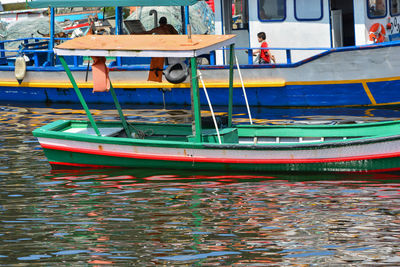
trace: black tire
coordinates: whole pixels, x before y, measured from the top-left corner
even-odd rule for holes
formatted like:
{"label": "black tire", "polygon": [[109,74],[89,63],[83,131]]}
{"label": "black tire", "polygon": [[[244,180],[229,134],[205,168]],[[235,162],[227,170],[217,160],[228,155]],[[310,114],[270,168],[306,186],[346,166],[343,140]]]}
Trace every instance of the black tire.
{"label": "black tire", "polygon": [[179,62],[168,66],[164,72],[165,78],[166,78],[168,82],[175,84],[181,83],[185,81],[188,76],[188,69],[187,65],[183,62]]}

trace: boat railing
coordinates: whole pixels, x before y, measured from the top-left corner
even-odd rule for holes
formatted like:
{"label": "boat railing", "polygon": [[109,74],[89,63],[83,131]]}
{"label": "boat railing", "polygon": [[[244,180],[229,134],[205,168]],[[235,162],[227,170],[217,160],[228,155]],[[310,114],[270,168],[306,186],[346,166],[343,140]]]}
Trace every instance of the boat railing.
{"label": "boat railing", "polygon": [[[6,40],[0,41],[0,65],[4,65],[13,66],[16,57],[21,56],[26,56],[29,60],[27,66],[43,67],[55,65],[62,65],[58,62],[57,57],[54,61],[53,50],[49,48],[50,38],[42,37],[29,37],[27,38],[22,38],[10,40]],[[82,64],[82,57],[71,56],[66,58],[69,64],[76,67]],[[60,41],[64,41],[72,38],[54,38],[54,42]]]}
{"label": "boat railing", "polygon": [[[273,48],[262,48],[263,49],[275,51],[285,55],[285,58],[280,60],[277,63],[281,65],[288,65],[296,64],[300,62],[304,62],[305,60],[309,60],[325,52],[338,49],[330,48],[313,47],[311,48],[281,48],[275,47]],[[141,58],[137,59],[129,58],[116,58],[116,60],[111,63],[111,67],[119,67],[133,65],[138,64],[136,65],[150,64],[150,58]],[[241,60],[240,63],[242,65],[254,65],[254,60],[253,51],[260,49],[261,48],[248,47],[235,47],[236,53],[241,53],[245,52],[247,55],[247,60]],[[208,63],[206,65],[212,66],[218,64],[216,59],[217,55],[217,51],[229,50],[226,48],[224,49],[219,49],[211,52],[210,54],[199,56],[207,59]],[[308,55],[303,57],[301,60],[293,61],[293,53],[296,51],[305,51]]]}
{"label": "boat railing", "polygon": [[[279,65],[289,65],[294,64],[299,62],[297,61],[293,62],[293,55],[294,51],[306,51],[309,55],[304,57],[301,61],[306,60],[325,52],[333,49],[331,48],[319,48],[314,47],[312,48],[264,48],[275,51],[278,51],[284,54],[285,58],[279,61]],[[111,63],[110,67],[120,67],[132,65],[146,65],[150,64],[150,58],[116,58],[116,60]],[[236,47],[235,49],[236,53],[240,53],[247,52],[247,60],[241,60],[239,64],[249,65],[253,65],[254,57],[252,52],[261,48],[241,47]],[[206,58],[208,62],[206,65],[212,66],[218,64],[216,59],[217,55],[217,51],[228,50],[226,49],[219,49],[211,52],[210,54],[199,56],[201,58]],[[311,54],[313,56],[308,56]]]}
{"label": "boat railing", "polygon": [[[286,47],[284,48],[274,47],[262,48],[256,47],[258,48],[246,47],[237,47],[236,46],[235,51],[242,51],[246,53],[247,55],[247,63],[248,65],[252,65],[254,61],[253,51],[260,50],[260,49],[265,50],[269,50],[273,51],[278,52],[285,55],[285,59],[279,61],[280,64],[292,64],[297,62],[293,62],[293,52],[296,51],[300,51],[313,52],[314,55],[316,55],[333,49],[331,48],[323,48],[319,47],[305,48],[290,48]],[[247,64],[245,63],[241,62],[241,64]]]}
{"label": "boat railing", "polygon": [[[27,38],[22,38],[11,40],[6,40],[0,41],[0,66],[3,65],[13,66],[13,62],[18,55],[25,55],[29,57],[29,62],[28,66],[41,67],[52,66],[56,66],[60,65],[58,58],[54,57],[53,50],[49,49],[50,38],[42,37],[31,37]],[[272,54],[279,54],[279,58],[276,63],[281,67],[287,67],[306,62],[312,60],[325,54],[334,51],[352,49],[357,47],[330,48],[322,47],[300,48],[293,47],[289,48],[270,47],[266,48],[252,47],[235,47],[236,54],[241,56],[239,61],[241,65],[254,65],[254,60],[253,51],[261,49],[270,49]],[[143,65],[148,65],[150,61],[149,59],[140,58],[140,60],[131,58],[116,58],[111,60],[109,67],[128,68],[128,69],[137,67],[143,68]],[[217,64],[218,50],[214,50],[210,54],[202,56],[208,60],[206,65],[213,66]],[[68,64],[76,67],[83,66],[83,57],[70,56],[66,58]],[[72,38],[54,38],[55,42],[68,40]],[[304,56],[299,59],[298,52],[304,52]]]}

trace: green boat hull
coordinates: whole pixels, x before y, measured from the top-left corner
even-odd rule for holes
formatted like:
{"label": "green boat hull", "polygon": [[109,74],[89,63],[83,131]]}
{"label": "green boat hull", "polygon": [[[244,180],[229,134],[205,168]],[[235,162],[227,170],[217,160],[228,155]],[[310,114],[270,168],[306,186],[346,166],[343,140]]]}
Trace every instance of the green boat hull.
{"label": "green boat hull", "polygon": [[260,164],[238,163],[215,163],[193,162],[172,161],[126,158],[79,153],[73,152],[44,149],[45,154],[52,166],[56,169],[71,167],[92,168],[137,168],[191,170],[209,170],[232,171],[278,172],[282,171],[299,172],[367,172],[376,171],[374,172],[394,171],[400,169],[400,157],[396,157],[366,160],[342,161],[333,162],[315,163]]}

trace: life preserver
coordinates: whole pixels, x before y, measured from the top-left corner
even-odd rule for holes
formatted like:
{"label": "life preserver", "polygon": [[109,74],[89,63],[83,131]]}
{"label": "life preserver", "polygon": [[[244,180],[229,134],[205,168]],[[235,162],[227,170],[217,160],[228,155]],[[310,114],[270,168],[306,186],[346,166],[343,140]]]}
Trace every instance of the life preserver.
{"label": "life preserver", "polygon": [[369,33],[369,40],[374,42],[375,43],[380,43],[385,41],[386,32],[385,28],[382,24],[378,23],[374,23],[370,28]]}
{"label": "life preserver", "polygon": [[167,67],[164,73],[165,77],[166,78],[168,82],[175,84],[181,83],[185,81],[189,74],[189,70],[187,66],[184,62],[177,62],[179,63],[172,64]]}
{"label": "life preserver", "polygon": [[26,72],[26,61],[24,57],[22,56],[20,56],[16,58],[15,63],[15,72],[14,70],[15,77],[17,80],[20,85],[25,76]]}

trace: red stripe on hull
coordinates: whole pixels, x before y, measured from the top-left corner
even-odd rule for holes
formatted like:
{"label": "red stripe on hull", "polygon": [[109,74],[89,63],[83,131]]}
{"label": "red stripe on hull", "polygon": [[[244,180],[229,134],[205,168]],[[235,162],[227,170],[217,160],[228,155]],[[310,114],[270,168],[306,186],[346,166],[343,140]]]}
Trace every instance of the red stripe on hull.
{"label": "red stripe on hull", "polygon": [[49,161],[49,164],[54,165],[60,165],[73,167],[77,167],[94,168],[114,168],[118,169],[122,167],[114,166],[102,165],[84,164],[71,163],[61,162],[55,162]]}
{"label": "red stripe on hull", "polygon": [[191,157],[176,156],[170,155],[151,155],[135,153],[103,151],[92,149],[74,148],[62,146],[43,144],[40,145],[45,149],[64,151],[85,154],[125,158],[143,159],[154,160],[172,161],[193,162],[216,163],[246,164],[290,164],[313,163],[327,163],[332,162],[353,161],[370,160],[400,157],[400,152],[392,153],[361,156],[330,158],[302,159],[242,159],[220,158]]}

